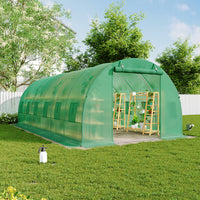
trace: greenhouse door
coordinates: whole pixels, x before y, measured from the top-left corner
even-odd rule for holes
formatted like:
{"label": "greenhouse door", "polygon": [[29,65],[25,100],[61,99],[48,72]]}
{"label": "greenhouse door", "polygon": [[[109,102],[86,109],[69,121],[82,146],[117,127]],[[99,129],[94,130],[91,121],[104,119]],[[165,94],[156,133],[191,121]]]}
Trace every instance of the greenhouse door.
{"label": "greenhouse door", "polygon": [[[125,94],[125,105],[126,109],[125,116],[126,121],[125,122],[125,126],[127,126],[128,110],[129,107],[130,93],[135,92],[143,92],[147,91],[152,92],[159,92],[160,94],[160,89],[161,75],[154,74],[150,74],[130,73],[126,73],[120,72],[115,73],[114,71],[113,76],[113,109],[114,111],[114,107],[115,93],[121,93]],[[116,132],[116,129],[113,131]]]}

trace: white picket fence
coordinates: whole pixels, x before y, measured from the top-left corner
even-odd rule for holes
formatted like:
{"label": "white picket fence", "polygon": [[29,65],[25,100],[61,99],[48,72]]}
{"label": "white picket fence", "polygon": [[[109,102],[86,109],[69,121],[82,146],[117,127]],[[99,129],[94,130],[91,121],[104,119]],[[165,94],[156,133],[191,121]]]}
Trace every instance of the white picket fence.
{"label": "white picket fence", "polygon": [[[0,115],[3,113],[11,113],[9,114],[17,113],[18,111],[18,107],[20,99],[21,95],[22,97],[23,92],[0,92]],[[182,108],[182,114],[185,115],[200,115],[200,95],[180,95],[181,104]]]}
{"label": "white picket fence", "polygon": [[21,96],[22,96],[23,92],[0,92],[0,116],[3,113],[8,113],[13,114],[18,112],[18,108]]}

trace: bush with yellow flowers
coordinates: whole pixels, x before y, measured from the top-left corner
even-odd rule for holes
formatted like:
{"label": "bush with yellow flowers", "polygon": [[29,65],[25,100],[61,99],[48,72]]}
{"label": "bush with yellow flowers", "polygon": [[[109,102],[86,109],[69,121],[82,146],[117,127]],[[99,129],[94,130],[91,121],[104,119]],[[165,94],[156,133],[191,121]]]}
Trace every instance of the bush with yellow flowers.
{"label": "bush with yellow flowers", "polygon": [[[2,193],[0,193],[0,200],[27,200],[27,199],[31,200],[30,197],[31,196],[28,196],[24,195],[17,191],[14,187],[10,186]],[[41,200],[45,200],[47,199],[42,198]]]}

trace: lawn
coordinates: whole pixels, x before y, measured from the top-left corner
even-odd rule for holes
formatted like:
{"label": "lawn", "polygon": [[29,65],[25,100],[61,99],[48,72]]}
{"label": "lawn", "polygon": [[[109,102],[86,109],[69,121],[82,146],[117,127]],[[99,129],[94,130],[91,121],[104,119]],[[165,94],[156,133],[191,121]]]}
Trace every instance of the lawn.
{"label": "lawn", "polygon": [[[114,146],[94,148],[86,150],[74,149],[67,149],[62,146],[46,141],[32,134],[23,131],[9,125],[0,125],[0,155],[1,159],[0,164],[0,192],[11,185],[26,195],[30,195],[32,199],[37,199],[46,198],[50,200],[81,199],[132,199],[150,199],[154,200],[159,199],[175,200],[184,199],[200,199],[200,116],[183,116],[183,125],[184,129],[187,122],[195,123],[195,127],[190,131],[184,131],[184,134],[196,136],[195,138],[189,139],[182,139],[154,142],[134,144],[122,146]],[[38,159],[39,156],[37,151],[43,144],[48,147],[48,163],[44,164],[39,164]]]}

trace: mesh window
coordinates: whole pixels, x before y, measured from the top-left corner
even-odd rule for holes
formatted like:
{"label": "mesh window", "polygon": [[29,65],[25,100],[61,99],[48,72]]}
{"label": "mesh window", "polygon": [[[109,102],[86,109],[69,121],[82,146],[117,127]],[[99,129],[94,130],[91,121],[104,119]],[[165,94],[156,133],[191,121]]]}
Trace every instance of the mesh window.
{"label": "mesh window", "polygon": [[56,102],[54,113],[54,118],[56,119],[60,119],[60,114],[61,106],[61,102]]}
{"label": "mesh window", "polygon": [[47,117],[48,110],[49,102],[45,102],[43,112],[43,117]]}
{"label": "mesh window", "polygon": [[71,122],[75,122],[76,117],[77,107],[78,104],[76,103],[71,103],[70,105],[69,118],[70,123]]}
{"label": "mesh window", "polygon": [[38,107],[39,102],[35,102],[34,105],[34,115],[37,115]]}

